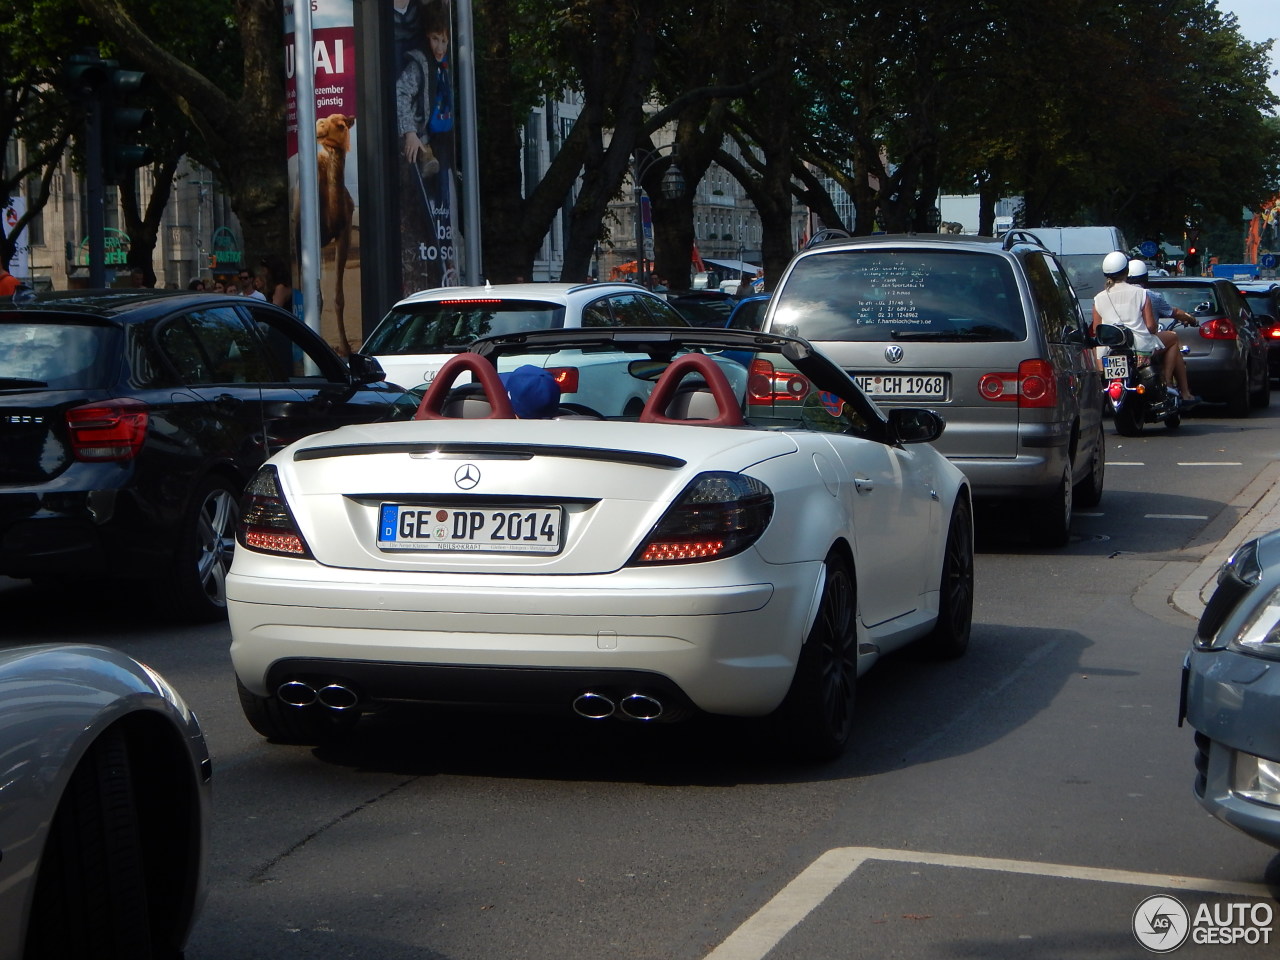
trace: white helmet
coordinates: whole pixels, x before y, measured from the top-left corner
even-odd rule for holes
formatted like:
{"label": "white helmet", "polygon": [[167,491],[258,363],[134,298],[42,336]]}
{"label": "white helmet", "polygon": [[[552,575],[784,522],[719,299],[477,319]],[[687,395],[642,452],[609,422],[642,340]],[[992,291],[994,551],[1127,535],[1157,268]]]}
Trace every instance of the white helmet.
{"label": "white helmet", "polygon": [[1120,251],[1113,251],[1105,256],[1102,262],[1102,269],[1104,274],[1108,276],[1127,274],[1129,266],[1129,259],[1127,255]]}
{"label": "white helmet", "polygon": [[1144,260],[1138,259],[1133,259],[1128,262],[1128,276],[1131,278],[1145,278],[1148,274],[1148,265]]}

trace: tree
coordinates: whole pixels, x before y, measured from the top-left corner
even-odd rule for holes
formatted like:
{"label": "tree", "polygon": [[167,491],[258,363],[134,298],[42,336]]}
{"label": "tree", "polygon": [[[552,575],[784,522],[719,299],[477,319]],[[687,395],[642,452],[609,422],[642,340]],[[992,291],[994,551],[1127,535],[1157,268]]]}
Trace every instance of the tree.
{"label": "tree", "polygon": [[[290,249],[287,168],[285,161],[285,91],[282,12],[277,0],[195,0],[184,5],[182,17],[174,17],[172,5],[159,0],[79,0],[82,6],[115,45],[129,52],[131,63],[148,74],[164,89],[199,134],[192,147],[206,158],[228,195],[243,230],[249,263]],[[192,21],[202,25],[193,31]]]}
{"label": "tree", "polygon": [[0,226],[0,265],[7,267],[12,260],[17,236],[41,213],[49,198],[54,175],[58,170],[72,136],[79,133],[83,115],[65,95],[60,69],[65,57],[88,41],[91,35],[85,24],[65,15],[59,5],[35,0],[13,0],[8,18],[0,22],[0,146],[20,141],[24,148],[15,161],[8,150],[0,150],[0,198],[26,195],[26,212],[7,233]]}

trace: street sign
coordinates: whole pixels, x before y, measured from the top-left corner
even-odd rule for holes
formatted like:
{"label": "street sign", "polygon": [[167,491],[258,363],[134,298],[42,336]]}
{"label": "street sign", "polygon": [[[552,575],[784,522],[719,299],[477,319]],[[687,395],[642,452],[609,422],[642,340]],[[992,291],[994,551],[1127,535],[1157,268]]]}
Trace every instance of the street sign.
{"label": "street sign", "polygon": [[1264,269],[1271,270],[1275,269],[1276,265],[1276,256],[1273,254],[1267,253],[1261,255],[1259,258],[1259,266]]}
{"label": "street sign", "polygon": [[1156,242],[1152,240],[1145,240],[1140,246],[1140,252],[1145,259],[1152,259],[1156,257],[1159,248]]}

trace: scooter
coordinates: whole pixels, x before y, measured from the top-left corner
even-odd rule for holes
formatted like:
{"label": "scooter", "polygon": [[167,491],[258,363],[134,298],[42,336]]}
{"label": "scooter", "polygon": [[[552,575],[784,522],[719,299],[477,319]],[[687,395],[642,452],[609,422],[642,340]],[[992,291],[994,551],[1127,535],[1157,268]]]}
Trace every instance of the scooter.
{"label": "scooter", "polygon": [[1139,436],[1143,431],[1145,424],[1162,422],[1171,430],[1181,425],[1182,400],[1177,390],[1164,382],[1163,376],[1148,354],[1141,354],[1134,350],[1133,331],[1121,326],[1103,323],[1098,326],[1095,336],[1098,345],[1108,347],[1109,351],[1102,359],[1104,391],[1110,402],[1117,433],[1123,436]]}

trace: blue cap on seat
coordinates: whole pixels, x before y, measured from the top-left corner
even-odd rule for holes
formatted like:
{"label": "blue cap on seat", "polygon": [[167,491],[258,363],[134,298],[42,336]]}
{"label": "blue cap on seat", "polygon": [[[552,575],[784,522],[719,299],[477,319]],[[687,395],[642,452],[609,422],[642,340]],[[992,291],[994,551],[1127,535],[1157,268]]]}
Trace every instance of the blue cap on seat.
{"label": "blue cap on seat", "polygon": [[553,375],[543,368],[529,364],[525,364],[512,371],[499,375],[507,391],[514,411],[520,419],[544,419],[554,417],[558,409],[561,395],[559,387]]}

